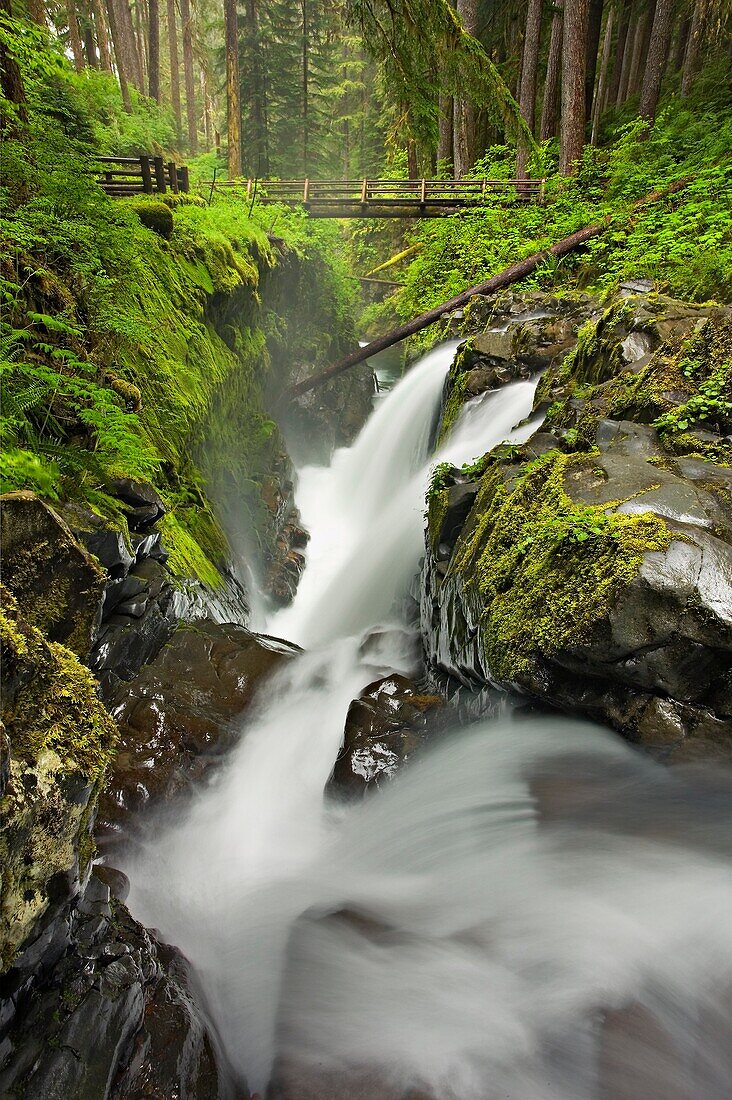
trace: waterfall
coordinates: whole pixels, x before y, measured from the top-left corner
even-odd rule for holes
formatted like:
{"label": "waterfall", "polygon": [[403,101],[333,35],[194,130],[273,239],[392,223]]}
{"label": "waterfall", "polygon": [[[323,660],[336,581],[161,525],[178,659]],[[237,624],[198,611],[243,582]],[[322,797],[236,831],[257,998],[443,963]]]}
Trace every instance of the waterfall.
{"label": "waterfall", "polygon": [[[526,439],[535,384],[518,382],[468,403],[445,446],[428,454],[440,396],[455,344],[447,344],[426,356],[380,402],[353,446],[336,452],[329,466],[300,470],[297,502],[311,535],[307,566],[294,604],[272,617],[267,629],[309,648],[268,683],[246,717],[241,742],[215,779],[174,822],[162,822],[129,865],[132,910],[191,958],[230,1061],[252,1088],[264,1089],[272,1074],[297,1081],[287,1100],[321,1097],[318,1082],[331,1080],[336,1100],[395,1100],[412,1086],[443,1100],[649,1100],[656,1094],[603,1092],[603,1019],[629,1005],[655,1012],[707,1076],[694,1078],[696,1091],[657,1094],[687,1100],[724,1100],[714,1089],[727,1064],[712,1065],[701,1037],[731,987],[732,929],[719,916],[732,905],[732,886],[721,856],[730,843],[729,811],[712,842],[704,812],[710,789],[699,779],[671,776],[595,726],[562,719],[509,717],[450,734],[385,790],[358,808],[330,807],[322,794],[339,748],[347,706],[371,680],[401,667],[402,653],[388,635],[378,654],[365,655],[361,641],[373,628],[400,622],[397,598],[405,593],[423,552],[424,493],[436,461],[469,462],[504,439]],[[307,1090],[308,1074],[316,1067],[315,1086]]]}

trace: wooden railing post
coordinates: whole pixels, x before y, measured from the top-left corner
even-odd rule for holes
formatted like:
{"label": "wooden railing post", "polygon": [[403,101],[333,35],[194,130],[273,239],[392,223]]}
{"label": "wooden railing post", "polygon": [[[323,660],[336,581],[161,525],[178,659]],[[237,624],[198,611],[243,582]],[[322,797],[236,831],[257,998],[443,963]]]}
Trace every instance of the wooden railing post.
{"label": "wooden railing post", "polygon": [[303,193],[303,205],[307,205],[309,201],[309,191],[310,181],[306,178],[304,182]]}
{"label": "wooden railing post", "polygon": [[171,191],[175,194],[179,192],[178,179],[178,171],[175,163],[172,161],[167,164],[168,180]]}
{"label": "wooden railing post", "polygon": [[153,164],[156,189],[158,193],[165,193],[167,189],[166,184],[164,163],[162,156],[155,156],[153,159]]}
{"label": "wooden railing post", "polygon": [[140,155],[140,161],[142,180],[142,189],[144,193],[151,194],[153,191],[152,179],[150,165],[150,158],[146,155]]}
{"label": "wooden railing post", "polygon": [[426,200],[426,180],[423,178],[421,182],[421,189],[420,206],[424,207]]}
{"label": "wooden railing post", "polygon": [[368,205],[368,182],[365,177],[362,182],[361,195],[361,206],[364,208]]}
{"label": "wooden railing post", "polygon": [[179,191],[186,193],[190,191],[189,169],[187,165],[183,165],[177,169],[178,187]]}

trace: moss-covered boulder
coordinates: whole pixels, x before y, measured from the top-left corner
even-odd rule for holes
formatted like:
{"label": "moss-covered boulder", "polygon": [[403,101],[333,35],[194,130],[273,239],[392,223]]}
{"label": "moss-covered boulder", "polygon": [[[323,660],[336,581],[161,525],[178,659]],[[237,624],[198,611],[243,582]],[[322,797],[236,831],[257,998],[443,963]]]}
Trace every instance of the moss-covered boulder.
{"label": "moss-covered boulder", "polygon": [[621,301],[581,332],[576,348],[542,380],[536,405],[549,411],[542,429],[523,447],[500,447],[474,467],[475,502],[464,520],[452,497],[465,472],[438,471],[430,491],[422,615],[425,640],[432,664],[475,686],[488,683],[517,690],[564,709],[589,713],[662,754],[685,758],[712,753],[732,754],[732,471],[723,461],[730,443],[731,415],[732,311],[695,307],[650,297]]}
{"label": "moss-covered boulder", "polygon": [[98,699],[94,678],[67,647],[45,640],[39,631],[23,618],[12,595],[3,588],[0,621],[3,675],[2,718],[9,743],[7,782],[0,806],[3,822],[0,846],[2,889],[0,900],[0,972],[10,965],[19,949],[39,933],[41,919],[49,907],[72,897],[94,851],[89,832],[96,798],[118,735],[115,724]]}
{"label": "moss-covered boulder", "polygon": [[165,202],[154,199],[148,199],[140,197],[129,201],[127,205],[134,210],[142,225],[156,233],[164,239],[169,239],[172,235],[174,226],[173,213],[169,205]]}
{"label": "moss-covered boulder", "polygon": [[14,492],[0,498],[3,582],[21,604],[27,622],[36,627],[51,641],[62,643],[83,659],[88,655],[101,617],[106,572],[77,539],[57,512],[30,492]]}

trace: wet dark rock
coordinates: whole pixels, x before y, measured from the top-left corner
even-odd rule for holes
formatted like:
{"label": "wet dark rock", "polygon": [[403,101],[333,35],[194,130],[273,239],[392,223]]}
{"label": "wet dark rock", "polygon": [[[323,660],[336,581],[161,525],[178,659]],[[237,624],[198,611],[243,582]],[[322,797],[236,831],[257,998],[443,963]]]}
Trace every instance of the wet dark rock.
{"label": "wet dark rock", "polygon": [[109,705],[120,729],[120,741],[107,788],[101,798],[97,832],[103,844],[113,843],[130,819],[153,803],[165,802],[202,780],[209,769],[239,740],[242,714],[267,677],[298,652],[296,646],[268,637],[255,635],[241,627],[204,620],[193,624],[180,624],[164,647],[131,684],[121,685]]}
{"label": "wet dark rock", "polygon": [[3,1056],[0,1066],[0,1094],[38,1100],[128,1100],[140,1097],[188,1097],[192,1100],[213,1100],[225,1096],[248,1097],[245,1089],[229,1094],[211,1033],[194,999],[188,965],[178,951],[159,942],[132,918],[124,906],[111,898],[108,886],[94,874],[69,918],[65,949],[52,966],[39,973],[32,989],[21,990],[3,1003],[14,1006],[4,1033]]}
{"label": "wet dark rock", "polygon": [[361,797],[368,790],[393,777],[396,772],[425,741],[443,704],[442,697],[423,692],[407,677],[395,674],[369,684],[357,699],[350,704],[346,720],[343,745],[336,762],[330,782],[331,789],[349,797]]}
{"label": "wet dark rock", "polygon": [[165,504],[151,484],[127,478],[118,478],[112,480],[109,485],[110,492],[128,506],[128,521],[130,530],[141,531],[152,525],[165,514],[166,510]]}
{"label": "wet dark rock", "polygon": [[8,738],[2,721],[0,721],[0,799],[3,796],[10,776],[10,743]]}
{"label": "wet dark rock", "polygon": [[[684,760],[732,755],[732,473],[720,460],[731,423],[723,401],[706,422],[720,431],[699,430],[691,408],[688,427],[668,429],[669,415],[686,406],[699,384],[720,365],[717,348],[729,347],[731,312],[657,298],[630,299],[598,321],[566,368],[551,369],[541,381],[536,407],[555,406],[550,420],[520,449],[495,448],[480,496],[467,512],[453,511],[454,526],[445,531],[453,490],[449,476],[430,501],[428,551],[423,571],[422,628],[429,666],[474,689],[490,685],[522,691],[540,701],[604,721],[663,759]],[[513,505],[522,525],[512,536],[518,552],[501,577],[491,573],[492,509],[498,493],[511,494],[539,458],[547,461],[531,483],[534,489]],[[669,537],[639,555],[635,574],[613,574],[613,555],[620,555],[619,545],[603,535],[602,520],[611,514],[643,518]],[[586,606],[576,605],[577,630],[556,641],[549,621],[538,636],[531,631],[549,595],[565,610],[578,600],[579,580],[597,577],[584,591],[590,602],[606,583],[614,595],[581,630]],[[557,588],[547,594],[539,568],[547,543],[534,550],[535,538],[545,538],[555,524],[556,549],[543,566]],[[532,503],[534,494],[561,468],[560,496],[542,495],[541,514]],[[496,638],[508,638],[518,656],[509,664],[498,651]],[[525,622],[507,622],[505,608],[525,607]],[[569,538],[561,534],[568,515],[579,525]],[[682,369],[694,339],[694,368]],[[595,516],[601,521],[597,530],[581,528]]]}
{"label": "wet dark rock", "polygon": [[101,618],[104,581],[103,572],[56,511],[29,492],[18,492],[2,496],[1,550],[3,582],[21,605],[26,621],[39,629],[50,641],[61,642],[83,659],[87,656]]}

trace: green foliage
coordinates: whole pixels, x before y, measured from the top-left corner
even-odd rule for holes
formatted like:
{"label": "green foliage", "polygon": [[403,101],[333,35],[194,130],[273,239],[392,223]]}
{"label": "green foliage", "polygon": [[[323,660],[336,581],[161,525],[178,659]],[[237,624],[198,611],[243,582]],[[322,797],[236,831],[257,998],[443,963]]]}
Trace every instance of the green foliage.
{"label": "green foliage", "polygon": [[143,226],[155,232],[161,237],[167,240],[173,235],[173,216],[170,207],[162,201],[151,198],[147,198],[143,196],[128,201],[128,206],[138,217]]}

